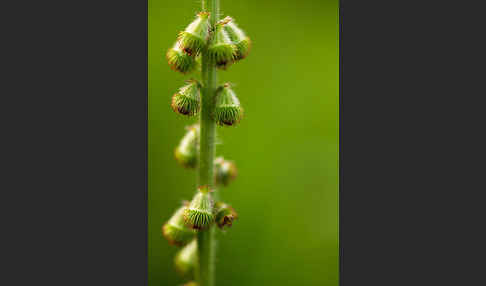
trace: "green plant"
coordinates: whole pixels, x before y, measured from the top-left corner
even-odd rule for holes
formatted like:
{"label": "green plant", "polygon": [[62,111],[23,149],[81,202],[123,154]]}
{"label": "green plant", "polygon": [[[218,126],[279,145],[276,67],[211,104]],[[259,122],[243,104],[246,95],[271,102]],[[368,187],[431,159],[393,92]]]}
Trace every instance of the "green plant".
{"label": "green plant", "polygon": [[217,69],[225,70],[236,62],[243,59],[248,55],[251,45],[250,39],[234,22],[230,17],[219,20],[219,0],[202,0],[202,12],[198,13],[196,19],[180,32],[176,43],[167,51],[166,58],[171,68],[184,74],[201,69],[201,81],[191,79],[172,96],[171,107],[175,112],[185,116],[199,116],[199,122],[187,128],[187,132],[175,150],[176,160],[184,167],[197,169],[198,189],[191,202],[185,202],[162,228],[163,234],[171,244],[184,247],[175,258],[176,269],[185,277],[193,280],[186,285],[214,286],[216,226],[220,228],[230,227],[238,216],[234,209],[226,203],[219,201],[218,188],[226,186],[235,179],[237,172],[235,164],[221,157],[215,158],[215,147],[216,125],[234,126],[239,123],[243,115],[243,109],[229,82],[218,86]]}

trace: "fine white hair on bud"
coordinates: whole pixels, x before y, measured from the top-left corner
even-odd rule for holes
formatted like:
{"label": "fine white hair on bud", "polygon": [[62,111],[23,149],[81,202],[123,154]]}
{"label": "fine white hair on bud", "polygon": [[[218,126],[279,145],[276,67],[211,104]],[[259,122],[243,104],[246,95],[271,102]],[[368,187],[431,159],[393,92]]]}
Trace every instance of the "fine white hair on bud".
{"label": "fine white hair on bud", "polygon": [[240,60],[246,57],[250,51],[251,47],[251,41],[249,37],[245,33],[242,29],[239,28],[231,17],[227,17],[222,21],[226,22],[224,29],[227,33],[231,40],[235,45],[237,49],[236,60]]}
{"label": "fine white hair on bud", "polygon": [[197,241],[198,240],[194,239],[178,252],[175,257],[174,261],[175,267],[177,271],[181,276],[191,278],[194,276],[194,272],[197,261]]}
{"label": "fine white hair on bud", "polygon": [[217,95],[215,108],[213,116],[217,124],[230,126],[239,123],[243,115],[243,109],[240,105],[240,103],[235,93],[231,88],[229,83],[226,83],[221,89]]}
{"label": "fine white hair on bud", "polygon": [[215,159],[214,163],[215,171],[214,170],[215,175],[215,179],[216,185],[222,185],[226,186],[237,177],[237,169],[235,164],[231,161],[226,160],[222,157],[219,157]]}
{"label": "fine white hair on bud", "polygon": [[166,58],[170,67],[175,71],[180,72],[184,74],[194,71],[197,66],[197,63],[195,58],[189,55],[182,50],[178,41],[166,52]]}
{"label": "fine white hair on bud", "polygon": [[164,236],[169,242],[171,244],[179,246],[185,245],[193,239],[196,233],[192,230],[187,228],[185,224],[184,215],[187,206],[183,206],[178,209],[175,212],[168,222],[165,223],[162,228],[162,232]]}
{"label": "fine white hair on bud", "polygon": [[200,106],[200,94],[199,85],[196,80],[189,80],[186,85],[180,88],[179,91],[172,96],[171,107],[175,112],[184,115],[189,116],[193,116],[197,114],[199,110]]}
{"label": "fine white hair on bud", "polygon": [[217,23],[215,27],[214,34],[210,43],[207,51],[210,58],[215,62],[217,67],[220,68],[225,69],[235,61],[236,57],[237,49],[235,45],[234,45],[226,32],[223,27],[224,23]]}
{"label": "fine white hair on bud", "polygon": [[195,168],[197,165],[197,160],[198,144],[200,128],[199,129],[199,124],[194,124],[194,125],[187,127],[187,131],[186,133],[175,150],[175,157],[178,163],[184,167],[189,168]]}
{"label": "fine white hair on bud", "polygon": [[198,189],[198,191],[185,211],[184,216],[185,221],[188,226],[194,229],[201,230],[208,228],[214,219],[213,210],[213,206],[214,204],[210,194],[211,191],[208,186],[203,186]]}
{"label": "fine white hair on bud", "polygon": [[210,25],[209,20],[209,12],[201,12],[197,14],[196,19],[187,26],[185,30],[179,33],[178,41],[179,39],[181,49],[186,53],[192,56],[198,55],[202,50],[206,44],[208,38]]}

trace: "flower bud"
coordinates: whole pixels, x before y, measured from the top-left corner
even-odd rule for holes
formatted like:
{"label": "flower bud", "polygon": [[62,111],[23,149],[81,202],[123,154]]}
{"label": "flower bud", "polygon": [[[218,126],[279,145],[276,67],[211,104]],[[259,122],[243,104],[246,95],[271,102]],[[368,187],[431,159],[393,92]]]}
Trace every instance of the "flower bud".
{"label": "flower bud", "polygon": [[232,161],[224,160],[224,158],[223,157],[219,157],[214,160],[215,169],[215,176],[216,184],[218,185],[222,185],[227,186],[230,182],[236,178],[237,174],[237,169],[235,165]]}
{"label": "flower bud", "polygon": [[198,113],[200,105],[200,92],[198,82],[194,80],[189,80],[186,85],[180,88],[178,92],[173,95],[171,105],[172,109],[176,112],[183,115],[192,116],[196,115]]}
{"label": "flower bud", "polygon": [[217,96],[216,100],[216,104],[214,112],[214,120],[220,125],[228,125],[230,126],[238,123],[241,119],[243,115],[243,109],[240,105],[240,103],[234,92],[230,87],[230,86],[227,82]]}
{"label": "flower bud", "polygon": [[232,42],[237,46],[236,60],[241,60],[247,56],[251,48],[251,41],[249,37],[236,25],[231,17],[226,17],[224,20],[228,22],[224,26],[224,28]]}
{"label": "flower bud", "polygon": [[209,12],[201,12],[197,14],[197,18],[190,24],[186,27],[185,31],[179,33],[180,46],[184,52],[192,56],[198,55],[206,44],[209,32],[210,23],[209,22]]}
{"label": "flower bud", "polygon": [[183,277],[192,277],[193,272],[195,268],[197,261],[197,240],[194,240],[188,244],[177,253],[174,261],[176,269]]}
{"label": "flower bud", "polygon": [[173,70],[178,71],[185,74],[191,72],[196,68],[197,64],[195,59],[191,56],[182,51],[180,47],[179,42],[176,42],[173,47],[168,50],[166,54],[166,58],[170,66]]}
{"label": "flower bud", "polygon": [[231,41],[229,37],[225,31],[223,27],[224,23],[218,23],[215,27],[214,35],[208,48],[208,54],[211,59],[215,62],[217,67],[225,69],[234,61],[236,57],[237,49],[235,45]]}
{"label": "flower bud", "polygon": [[164,237],[168,240],[170,244],[181,246],[186,244],[194,238],[195,234],[193,230],[189,229],[185,226],[184,213],[186,209],[186,206],[182,206],[175,212],[168,222],[163,225],[162,230]]}
{"label": "flower bud", "polygon": [[198,140],[199,136],[199,124],[195,124],[187,128],[188,130],[178,145],[175,150],[175,157],[179,164],[187,168],[195,168],[197,165]]}
{"label": "flower bud", "polygon": [[222,229],[226,224],[227,227],[231,227],[234,220],[238,218],[238,216],[234,209],[230,206],[225,203],[221,202],[219,202],[215,204],[215,208],[216,212],[215,219],[216,224]]}
{"label": "flower bud", "polygon": [[212,223],[214,219],[213,210],[213,201],[210,194],[210,190],[208,186],[200,187],[197,193],[185,211],[184,216],[185,221],[188,226],[194,229],[199,229],[197,230],[205,229]]}

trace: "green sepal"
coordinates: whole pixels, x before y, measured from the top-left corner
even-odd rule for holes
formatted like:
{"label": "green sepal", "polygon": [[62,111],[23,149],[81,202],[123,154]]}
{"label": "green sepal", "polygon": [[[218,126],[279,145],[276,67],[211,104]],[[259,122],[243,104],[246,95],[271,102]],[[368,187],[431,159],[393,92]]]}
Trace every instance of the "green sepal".
{"label": "green sepal", "polygon": [[250,51],[251,47],[251,41],[249,37],[248,37],[235,44],[237,48],[236,60],[240,60],[246,58]]}
{"label": "green sepal", "polygon": [[180,47],[178,42],[176,42],[173,47],[168,50],[166,54],[166,58],[170,67],[175,71],[180,72],[184,74],[194,71],[197,67],[197,63],[195,59],[191,56],[184,52]]}
{"label": "green sepal", "polygon": [[183,277],[189,278],[193,278],[196,265],[197,261],[197,241],[198,240],[194,239],[178,252],[175,257],[174,260],[175,267],[178,273]]}
{"label": "green sepal", "polygon": [[186,53],[192,56],[196,56],[200,53],[207,43],[209,32],[210,25],[209,20],[209,13],[205,12],[200,12],[192,23],[187,26],[185,30],[179,33],[178,40],[179,40],[181,49]]}
{"label": "green sepal", "polygon": [[192,116],[196,115],[199,111],[200,105],[200,91],[198,82],[194,80],[189,80],[186,85],[180,88],[178,92],[173,95],[171,103],[171,108],[177,113],[188,116]]}
{"label": "green sepal", "polygon": [[208,55],[215,63],[217,67],[225,69],[235,61],[237,52],[237,48],[235,44],[233,44],[223,27],[223,23],[218,23],[215,28],[214,35],[208,47]]}
{"label": "green sepal", "polygon": [[164,224],[162,228],[162,233],[164,237],[168,240],[170,244],[179,246],[183,246],[192,240],[195,236],[195,232],[192,230],[186,227],[184,218],[184,214],[187,206],[183,206],[176,210],[176,211],[173,215],[169,220],[169,221]]}
{"label": "green sepal", "polygon": [[227,82],[221,90],[217,95],[215,109],[213,115],[215,120],[217,124],[222,125],[226,125],[230,126],[239,123],[239,122],[243,116],[243,109],[240,105],[240,103],[234,92],[230,87],[230,86]]}
{"label": "green sepal", "polygon": [[194,124],[194,125],[187,127],[187,132],[181,140],[179,144],[174,151],[175,157],[178,163],[182,166],[188,168],[195,168],[197,165],[197,160],[198,146],[199,134],[200,130],[198,124]]}
{"label": "green sepal", "polygon": [[184,216],[185,221],[186,225],[194,229],[202,230],[208,228],[214,219],[213,210],[213,201],[209,191],[205,191],[200,188],[189,205],[185,211]]}
{"label": "green sepal", "polygon": [[243,30],[239,28],[231,17],[227,17],[222,21],[226,22],[224,28],[232,42],[236,45],[237,49],[236,60],[240,60],[246,57],[250,51],[251,47],[251,39],[247,36]]}

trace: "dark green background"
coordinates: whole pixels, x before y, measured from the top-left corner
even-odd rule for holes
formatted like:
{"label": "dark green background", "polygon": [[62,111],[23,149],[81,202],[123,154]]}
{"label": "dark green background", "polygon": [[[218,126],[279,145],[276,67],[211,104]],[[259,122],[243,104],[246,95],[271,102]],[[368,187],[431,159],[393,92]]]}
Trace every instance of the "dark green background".
{"label": "dark green background", "polygon": [[[236,128],[218,128],[217,154],[235,161],[239,170],[239,176],[233,184],[221,191],[221,197],[235,207],[240,217],[229,231],[219,235],[217,262],[217,285],[338,285],[338,159],[339,45],[338,0],[251,1],[221,0],[222,16],[231,15],[253,40],[253,48],[248,58],[220,73],[220,81],[230,81],[236,84],[235,90],[245,110],[245,117]],[[195,121],[176,114],[169,108],[171,95],[192,75],[183,76],[170,70],[164,56],[167,49],[174,43],[177,33],[191,21],[200,8],[200,1],[187,0],[173,1],[149,0],[148,54],[149,68],[149,163],[149,202],[148,241],[149,263],[149,285],[178,285],[184,282],[174,270],[172,261],[177,248],[169,245],[161,235],[160,229],[181,201],[191,199],[196,189],[194,171],[180,168],[173,158],[173,150],[185,132],[183,127]]]}

